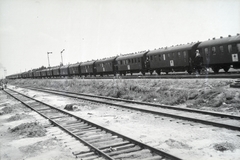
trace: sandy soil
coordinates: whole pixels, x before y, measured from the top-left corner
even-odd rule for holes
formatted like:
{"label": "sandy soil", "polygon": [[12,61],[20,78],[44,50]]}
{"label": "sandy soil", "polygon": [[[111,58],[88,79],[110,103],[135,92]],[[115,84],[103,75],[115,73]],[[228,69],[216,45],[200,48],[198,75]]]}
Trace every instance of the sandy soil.
{"label": "sandy soil", "polygon": [[[30,110],[25,108],[26,107],[17,102],[9,96],[0,91],[0,108],[1,112],[0,119],[1,124],[0,125],[0,136],[1,134],[0,143],[0,160],[17,160],[21,159],[28,160],[57,160],[61,160],[76,159],[71,153],[69,149],[63,146],[62,142],[56,139],[47,132],[45,136],[38,137],[38,136],[34,137],[30,137],[11,132],[11,129],[21,124],[29,122],[39,122],[45,126],[50,124],[45,120]],[[8,112],[4,112],[4,110]]]}
{"label": "sandy soil", "polygon": [[240,156],[240,132],[192,123],[180,120],[175,120],[170,118],[151,115],[129,110],[118,110],[117,108],[93,103],[85,102],[79,100],[52,95],[50,96],[45,93],[39,93],[23,89],[25,90],[21,90],[31,96],[33,96],[37,99],[43,100],[47,103],[51,104],[62,109],[68,104],[77,103],[79,110],[72,112],[70,112],[85,118],[91,121],[123,134],[164,151],[184,159],[220,160],[238,160]]}

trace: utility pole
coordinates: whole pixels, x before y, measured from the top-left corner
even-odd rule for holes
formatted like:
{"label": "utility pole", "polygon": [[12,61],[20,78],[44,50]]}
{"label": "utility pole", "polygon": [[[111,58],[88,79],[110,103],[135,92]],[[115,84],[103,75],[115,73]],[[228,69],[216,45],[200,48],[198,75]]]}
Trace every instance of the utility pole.
{"label": "utility pole", "polygon": [[7,70],[5,68],[4,70],[4,75],[5,79],[7,75]]}
{"label": "utility pole", "polygon": [[49,58],[49,54],[52,54],[52,52],[47,52],[48,58],[48,64],[50,69],[50,63]]}
{"label": "utility pole", "polygon": [[62,54],[64,50],[65,52],[65,49],[64,49],[60,52],[61,54],[62,66],[63,64],[63,59]]}

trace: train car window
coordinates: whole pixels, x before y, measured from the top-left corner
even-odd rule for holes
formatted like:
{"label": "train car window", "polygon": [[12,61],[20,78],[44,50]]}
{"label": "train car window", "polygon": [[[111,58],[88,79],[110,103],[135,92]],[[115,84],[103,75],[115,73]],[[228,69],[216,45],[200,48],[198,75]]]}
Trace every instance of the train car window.
{"label": "train car window", "polygon": [[205,48],[204,50],[205,52],[206,57],[209,53],[208,52],[208,48]]}
{"label": "train car window", "polygon": [[178,52],[178,56],[180,59],[181,53],[181,52]]}
{"label": "train car window", "polygon": [[187,54],[185,50],[183,53],[184,54],[184,58],[186,58]]}
{"label": "train car window", "polygon": [[151,62],[153,59],[153,57],[151,55],[150,58]]}
{"label": "train car window", "polygon": [[168,53],[168,57],[170,58],[170,53]]}
{"label": "train car window", "polygon": [[228,45],[228,52],[231,53],[232,53],[232,45]]}
{"label": "train car window", "polygon": [[132,63],[134,63],[134,59],[132,59]]}
{"label": "train car window", "polygon": [[138,60],[139,63],[141,61],[139,57]]}
{"label": "train car window", "polygon": [[240,42],[239,44],[238,42],[237,47],[238,52],[240,52]]}
{"label": "train car window", "polygon": [[216,47],[212,47],[212,54],[215,55],[216,55]]}
{"label": "train car window", "polygon": [[157,55],[154,55],[154,61],[158,60],[157,59]]}
{"label": "train car window", "polygon": [[161,55],[159,55],[159,61],[161,61]]}
{"label": "train car window", "polygon": [[220,46],[220,52],[223,53],[224,53],[224,47],[222,46]]}
{"label": "train car window", "polygon": [[172,57],[175,58],[175,53],[172,53]]}
{"label": "train car window", "polygon": [[163,54],[163,60],[166,60],[165,54]]}

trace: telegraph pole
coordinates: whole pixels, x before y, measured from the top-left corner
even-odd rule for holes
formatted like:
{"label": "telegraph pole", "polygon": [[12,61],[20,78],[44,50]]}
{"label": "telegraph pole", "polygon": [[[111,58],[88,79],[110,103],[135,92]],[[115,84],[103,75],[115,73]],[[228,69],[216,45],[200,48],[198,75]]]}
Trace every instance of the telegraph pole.
{"label": "telegraph pole", "polygon": [[48,64],[50,69],[50,63],[49,58],[49,54],[52,54],[52,52],[47,52],[48,58]]}
{"label": "telegraph pole", "polygon": [[62,54],[64,50],[65,52],[65,49],[64,49],[60,52],[61,54],[62,66],[63,64],[63,59]]}

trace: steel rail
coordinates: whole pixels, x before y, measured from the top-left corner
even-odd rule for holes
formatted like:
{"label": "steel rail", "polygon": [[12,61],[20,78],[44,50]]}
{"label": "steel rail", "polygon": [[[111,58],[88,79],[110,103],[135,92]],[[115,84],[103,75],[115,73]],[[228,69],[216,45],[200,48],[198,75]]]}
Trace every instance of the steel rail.
{"label": "steel rail", "polygon": [[[35,99],[31,97],[25,95],[21,93],[11,89],[8,89],[19,94],[35,101],[42,104],[54,109],[55,109],[63,113],[80,120],[90,124],[91,125],[102,130],[104,130],[112,134],[114,134],[121,138],[122,138],[131,142],[132,143],[137,145],[141,147],[142,148],[148,149],[153,152],[161,156],[162,156],[175,160],[181,160],[181,159],[168,153],[162,151],[152,147],[140,142],[133,139],[125,136],[114,131],[108,129],[95,123],[94,123],[82,118],[70,113],[63,110],[50,105]],[[113,159],[107,155],[87,142],[86,142],[83,140],[82,139],[80,140],[79,137],[70,131],[66,129],[64,129],[64,127],[55,122],[53,122],[53,123],[59,126],[75,137],[87,145],[88,145],[92,148],[98,153],[102,155],[108,159]],[[20,101],[25,105],[29,107],[29,105],[23,102],[15,97],[9,93],[5,91],[7,93],[16,99]],[[42,114],[38,112],[38,113],[42,115]],[[52,122],[51,120],[50,121]]]}
{"label": "steel rail", "polygon": [[45,91],[42,89],[35,89],[37,90],[53,94],[61,95],[62,96],[66,96],[68,97],[81,99],[98,103],[102,103],[104,104],[117,106],[129,109],[131,109],[144,112],[153,114],[166,116],[168,117],[180,119],[194,122],[201,123],[206,125],[210,125],[218,127],[223,128],[240,131],[240,127],[238,126],[234,126],[226,124],[224,124],[216,122],[204,120],[196,118],[192,118],[184,116],[182,116],[166,113],[144,109],[138,108],[133,107],[121,104],[118,104],[105,101],[100,101],[92,99],[87,98],[79,97],[76,96],[63,93],[61,93],[58,91],[51,91],[49,90]]}

